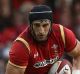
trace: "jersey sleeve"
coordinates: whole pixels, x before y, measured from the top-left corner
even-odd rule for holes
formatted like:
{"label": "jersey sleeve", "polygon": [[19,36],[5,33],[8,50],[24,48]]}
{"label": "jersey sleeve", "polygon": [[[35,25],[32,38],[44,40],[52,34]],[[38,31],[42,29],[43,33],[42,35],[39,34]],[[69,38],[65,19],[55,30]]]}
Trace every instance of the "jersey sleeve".
{"label": "jersey sleeve", "polygon": [[10,58],[9,56],[10,61],[9,61],[12,65],[17,66],[22,68],[27,66],[28,64],[29,54],[28,50],[24,44],[19,41],[15,41],[12,46],[9,53]]}
{"label": "jersey sleeve", "polygon": [[68,52],[72,51],[75,47],[77,43],[77,40],[73,32],[70,30],[64,27],[65,39],[65,51]]}

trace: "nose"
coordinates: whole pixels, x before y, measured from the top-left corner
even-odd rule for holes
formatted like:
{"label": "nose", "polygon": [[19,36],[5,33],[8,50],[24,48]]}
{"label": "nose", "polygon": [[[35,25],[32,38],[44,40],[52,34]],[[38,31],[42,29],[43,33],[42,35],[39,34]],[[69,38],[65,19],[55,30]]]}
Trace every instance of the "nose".
{"label": "nose", "polygon": [[42,34],[44,33],[44,28],[41,26],[39,29],[39,33]]}

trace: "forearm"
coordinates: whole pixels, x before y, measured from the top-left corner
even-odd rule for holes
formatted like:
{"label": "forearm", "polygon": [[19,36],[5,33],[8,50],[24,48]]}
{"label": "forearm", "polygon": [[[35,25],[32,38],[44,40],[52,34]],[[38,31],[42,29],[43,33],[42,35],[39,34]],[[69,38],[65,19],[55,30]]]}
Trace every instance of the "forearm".
{"label": "forearm", "polygon": [[19,68],[11,65],[8,63],[7,65],[5,74],[24,74],[25,68],[23,69],[24,68]]}
{"label": "forearm", "polygon": [[79,57],[73,58],[73,68],[74,70],[79,69],[80,71],[80,55]]}

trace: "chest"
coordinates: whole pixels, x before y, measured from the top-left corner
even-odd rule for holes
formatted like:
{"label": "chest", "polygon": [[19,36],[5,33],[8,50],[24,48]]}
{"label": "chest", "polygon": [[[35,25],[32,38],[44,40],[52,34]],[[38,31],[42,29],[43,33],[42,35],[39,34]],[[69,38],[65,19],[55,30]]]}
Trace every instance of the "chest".
{"label": "chest", "polygon": [[31,62],[33,66],[37,68],[46,66],[50,64],[52,64],[59,59],[62,55],[64,51],[64,48],[62,42],[61,44],[61,40],[57,40],[54,38],[50,38],[48,41],[40,44],[41,43],[37,43],[33,44],[30,46],[31,50],[31,54],[32,62]]}

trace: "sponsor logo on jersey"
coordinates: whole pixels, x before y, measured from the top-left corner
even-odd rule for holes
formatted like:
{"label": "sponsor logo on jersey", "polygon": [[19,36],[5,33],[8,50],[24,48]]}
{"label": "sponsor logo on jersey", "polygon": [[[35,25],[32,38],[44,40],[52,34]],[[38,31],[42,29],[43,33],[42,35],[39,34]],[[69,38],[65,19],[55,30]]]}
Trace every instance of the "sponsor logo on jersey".
{"label": "sponsor logo on jersey", "polygon": [[35,68],[45,67],[46,66],[50,64],[54,64],[59,58],[57,55],[56,58],[48,60],[43,59],[45,60],[44,61],[38,62],[33,65]]}
{"label": "sponsor logo on jersey", "polygon": [[34,58],[38,57],[39,53],[38,55],[38,51],[35,55],[34,53]]}

